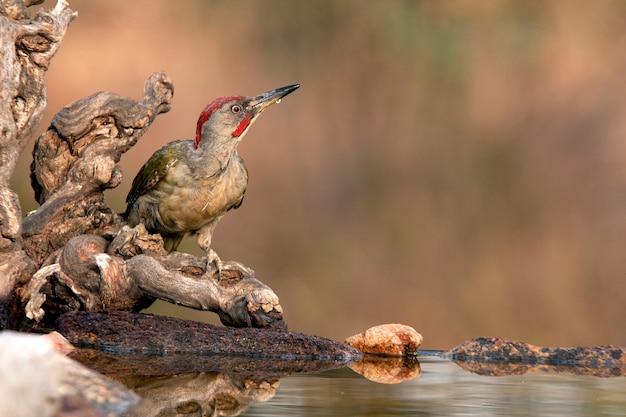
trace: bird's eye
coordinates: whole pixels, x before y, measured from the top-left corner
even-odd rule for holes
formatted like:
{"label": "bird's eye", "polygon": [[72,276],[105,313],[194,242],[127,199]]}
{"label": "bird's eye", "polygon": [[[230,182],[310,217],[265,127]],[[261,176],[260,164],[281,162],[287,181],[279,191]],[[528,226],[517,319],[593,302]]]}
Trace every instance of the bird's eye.
{"label": "bird's eye", "polygon": [[232,113],[239,113],[242,109],[240,105],[233,105],[231,108]]}

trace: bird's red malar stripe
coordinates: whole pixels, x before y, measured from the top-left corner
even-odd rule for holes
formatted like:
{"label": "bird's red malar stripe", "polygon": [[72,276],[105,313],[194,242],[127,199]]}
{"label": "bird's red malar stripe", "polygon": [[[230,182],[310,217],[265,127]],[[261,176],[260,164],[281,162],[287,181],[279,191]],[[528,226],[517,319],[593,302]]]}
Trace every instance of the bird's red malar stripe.
{"label": "bird's red malar stripe", "polygon": [[227,96],[218,98],[206,106],[199,116],[197,123],[196,134],[195,138],[194,149],[197,149],[200,142],[203,124],[207,121],[211,114],[216,110],[220,108],[225,104],[230,101],[243,98],[243,96],[239,95],[233,96]]}
{"label": "bird's red malar stripe", "polygon": [[241,120],[236,129],[232,132],[232,136],[234,137],[238,137],[242,135],[250,125],[252,117],[252,113],[248,112],[244,118],[245,119]]}

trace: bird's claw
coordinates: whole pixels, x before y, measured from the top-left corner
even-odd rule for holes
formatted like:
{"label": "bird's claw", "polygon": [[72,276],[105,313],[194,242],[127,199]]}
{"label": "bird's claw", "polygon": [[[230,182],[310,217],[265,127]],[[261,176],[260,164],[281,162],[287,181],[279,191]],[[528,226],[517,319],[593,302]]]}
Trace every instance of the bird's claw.
{"label": "bird's claw", "polygon": [[206,269],[207,271],[212,268],[212,264],[215,266],[216,270],[216,275],[219,281],[221,278],[221,273],[223,265],[223,263],[218,255],[213,249],[209,249],[207,253],[207,258]]}

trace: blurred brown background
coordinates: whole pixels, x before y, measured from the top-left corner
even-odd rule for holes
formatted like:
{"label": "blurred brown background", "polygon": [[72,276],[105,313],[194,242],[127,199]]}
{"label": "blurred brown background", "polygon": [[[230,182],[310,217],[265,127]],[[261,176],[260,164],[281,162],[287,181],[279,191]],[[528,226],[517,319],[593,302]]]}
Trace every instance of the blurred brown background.
{"label": "blurred brown background", "polygon": [[[155,70],[165,70],[176,86],[172,111],[159,117],[137,146],[123,157],[124,183],[106,194],[110,205],[120,212],[135,172],[157,147],[170,140],[193,137],[198,112],[210,101],[220,95],[253,94],[298,81],[302,88],[262,115],[238,149],[250,168],[250,183],[243,206],[223,218],[214,237],[214,247],[221,257],[246,263],[280,296],[290,329],[340,339],[373,325],[395,321],[413,326],[425,336],[425,348],[449,348],[472,336],[497,335],[545,345],[626,344],[626,1],[550,1],[292,1],[121,1],[69,0],[78,13],[47,75],[48,111],[39,133],[59,108],[96,91],[107,90],[141,99],[144,80]],[[25,212],[37,208],[28,182],[29,146],[13,179]],[[162,304],[149,310],[217,323],[215,316]],[[180,248],[200,255],[193,239]]]}

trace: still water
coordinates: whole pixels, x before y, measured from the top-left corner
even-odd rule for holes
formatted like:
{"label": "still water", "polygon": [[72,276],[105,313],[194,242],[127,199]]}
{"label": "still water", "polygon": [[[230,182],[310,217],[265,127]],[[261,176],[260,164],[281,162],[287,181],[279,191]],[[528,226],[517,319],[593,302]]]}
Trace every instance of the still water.
{"label": "still water", "polygon": [[483,376],[470,373],[449,361],[437,358],[420,359],[421,375],[414,379],[397,384],[384,384],[373,382],[347,368],[323,372],[318,374],[294,375],[281,378],[273,396],[265,401],[250,404],[240,415],[245,416],[471,416],[626,416],[626,377],[603,378],[562,373],[532,373],[508,376]]}

